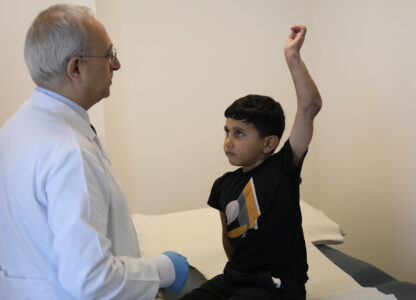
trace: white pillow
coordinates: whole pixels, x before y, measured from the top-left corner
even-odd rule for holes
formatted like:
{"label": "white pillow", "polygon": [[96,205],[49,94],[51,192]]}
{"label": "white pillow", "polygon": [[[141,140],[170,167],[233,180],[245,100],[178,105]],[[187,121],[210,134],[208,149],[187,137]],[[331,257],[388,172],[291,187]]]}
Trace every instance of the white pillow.
{"label": "white pillow", "polygon": [[[222,272],[224,266],[227,260],[222,244],[222,229],[219,212],[211,207],[203,208],[157,215],[132,214],[132,218],[136,231],[138,237],[140,250],[143,257],[152,256],[170,250],[178,252],[187,257],[190,264],[194,266],[208,278],[210,278]],[[342,243],[343,239],[338,225],[326,216],[322,211],[315,208],[301,200],[301,207],[303,218],[303,227],[306,240],[310,241],[316,244],[323,243]]]}
{"label": "white pillow", "polygon": [[344,242],[343,234],[340,229],[339,225],[329,218],[323,211],[315,208],[301,199],[300,204],[302,215],[303,221],[302,225],[304,232],[305,239],[311,242],[316,245],[321,244],[340,244]]}

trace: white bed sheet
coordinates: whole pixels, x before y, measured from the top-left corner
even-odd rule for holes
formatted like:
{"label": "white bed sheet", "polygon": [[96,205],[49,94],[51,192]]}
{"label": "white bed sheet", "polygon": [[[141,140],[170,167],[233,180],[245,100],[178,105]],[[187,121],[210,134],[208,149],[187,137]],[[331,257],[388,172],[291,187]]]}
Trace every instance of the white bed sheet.
{"label": "white bed sheet", "polygon": [[392,295],[385,295],[374,288],[365,288],[361,286],[350,276],[334,264],[314,246],[311,242],[306,242],[307,248],[309,269],[308,273],[309,279],[306,285],[307,295],[307,300],[358,300],[397,299]]}
{"label": "white bed sheet", "polygon": [[[222,272],[227,259],[222,246],[221,237],[221,227],[219,213],[211,208],[204,208],[158,215],[132,214],[132,219],[135,226],[142,257],[152,256],[168,250],[176,251],[187,257],[189,263],[198,269],[206,278],[210,278]],[[313,222],[308,220],[310,212],[305,213],[303,204],[302,209],[304,221],[304,229],[307,242],[308,259],[309,269],[308,273],[309,279],[306,286],[308,300],[347,300],[397,299],[393,296],[385,295],[373,288],[363,288],[348,275],[335,265],[312,244],[330,238],[327,231],[323,230],[322,235],[319,234],[319,230],[307,230],[305,226],[310,226]],[[336,224],[338,232],[333,232],[334,243],[340,243],[339,228]],[[320,212],[311,213],[316,217]],[[313,207],[308,207],[307,210],[313,210]],[[327,216],[321,215],[321,219]]]}

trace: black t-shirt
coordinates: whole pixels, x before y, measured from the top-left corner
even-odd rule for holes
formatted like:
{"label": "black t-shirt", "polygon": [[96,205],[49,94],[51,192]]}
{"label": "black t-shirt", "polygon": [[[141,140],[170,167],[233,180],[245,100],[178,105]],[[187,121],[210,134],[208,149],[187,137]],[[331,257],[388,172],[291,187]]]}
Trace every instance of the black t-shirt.
{"label": "black t-shirt", "polygon": [[299,186],[301,182],[300,174],[303,158],[298,167],[294,165],[291,144],[287,140],[282,149],[258,166],[247,172],[243,172],[241,168],[225,174],[214,182],[208,202],[209,205],[225,213],[229,240],[234,249],[233,254],[229,263],[231,267],[241,272],[254,274],[268,272],[274,277],[289,280],[296,280],[305,284],[308,278],[306,273],[308,269],[305,242],[302,227],[302,219],[299,202]]}

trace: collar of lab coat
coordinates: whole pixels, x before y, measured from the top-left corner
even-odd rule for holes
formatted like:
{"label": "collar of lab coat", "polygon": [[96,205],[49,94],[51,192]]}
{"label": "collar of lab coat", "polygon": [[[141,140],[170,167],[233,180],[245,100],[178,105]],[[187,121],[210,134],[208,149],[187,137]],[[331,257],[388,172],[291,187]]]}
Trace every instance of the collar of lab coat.
{"label": "collar of lab coat", "polygon": [[56,99],[52,96],[35,89],[32,94],[29,100],[31,104],[39,108],[55,115],[63,118],[71,127],[75,128],[86,136],[92,141],[96,135],[96,134],[91,127],[88,114],[85,110],[85,114],[81,114],[68,105],[61,101]]}

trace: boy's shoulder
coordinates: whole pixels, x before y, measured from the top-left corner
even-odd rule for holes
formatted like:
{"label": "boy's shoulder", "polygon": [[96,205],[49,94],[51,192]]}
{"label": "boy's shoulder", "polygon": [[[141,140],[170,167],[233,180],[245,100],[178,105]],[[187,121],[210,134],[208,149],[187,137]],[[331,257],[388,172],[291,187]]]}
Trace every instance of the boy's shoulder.
{"label": "boy's shoulder", "polygon": [[214,183],[214,186],[216,183],[220,183],[229,180],[233,178],[239,177],[245,173],[242,172],[242,168],[241,167],[237,169],[232,171],[229,171],[225,173],[221,176],[216,179]]}

